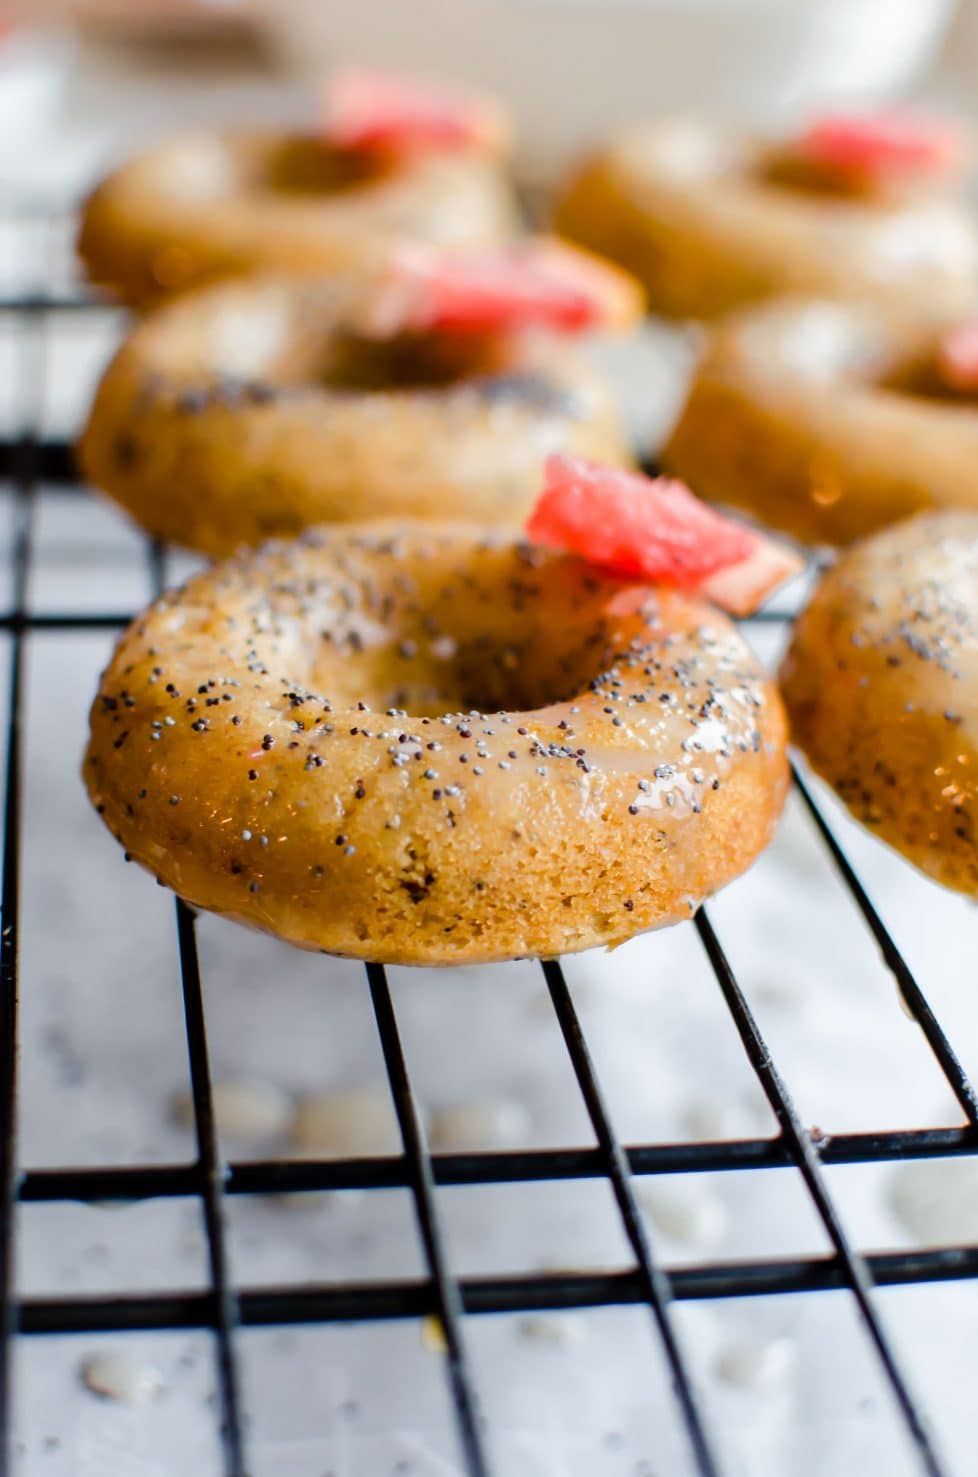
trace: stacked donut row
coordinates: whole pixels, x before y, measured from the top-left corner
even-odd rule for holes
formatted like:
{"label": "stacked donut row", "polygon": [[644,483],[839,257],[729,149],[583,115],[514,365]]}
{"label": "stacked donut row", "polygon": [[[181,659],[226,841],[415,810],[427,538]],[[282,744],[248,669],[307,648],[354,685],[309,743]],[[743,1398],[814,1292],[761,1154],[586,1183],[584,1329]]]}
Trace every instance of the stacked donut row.
{"label": "stacked donut row", "polygon": [[[970,507],[967,448],[978,433],[978,335],[966,315],[978,280],[978,230],[954,194],[965,151],[956,133],[919,120],[828,120],[795,139],[760,143],[687,122],[650,125],[590,159],[557,201],[555,227],[579,249],[516,234],[504,114],[492,102],[359,74],[339,81],[322,120],[309,134],[182,138],[126,164],[96,190],[84,213],[79,249],[90,274],[143,313],[104,375],[80,449],[83,471],[154,535],[226,558],[156,604],[123,636],[96,696],[85,776],[94,803],[129,854],[189,901],[313,948],[381,960],[446,963],[576,950],[678,920],[750,863],[772,836],[786,788],[785,724],[778,693],[717,603],[742,612],[793,565],[753,528],[713,514],[677,485],[637,476],[612,391],[569,338],[634,331],[640,309],[711,324],[685,408],[660,456],[698,492],[809,543],[844,543],[927,506]],[[975,891],[970,693],[978,519],[964,512],[903,525],[841,558],[802,618],[782,676],[796,737],[857,813],[945,883]]]}

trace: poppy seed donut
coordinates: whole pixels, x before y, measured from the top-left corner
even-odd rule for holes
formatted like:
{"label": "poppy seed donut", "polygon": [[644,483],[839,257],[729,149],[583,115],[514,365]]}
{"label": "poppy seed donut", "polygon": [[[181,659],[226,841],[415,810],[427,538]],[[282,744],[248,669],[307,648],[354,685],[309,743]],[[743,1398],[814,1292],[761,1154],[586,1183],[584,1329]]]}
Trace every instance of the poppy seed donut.
{"label": "poppy seed donut", "polygon": [[857,819],[943,885],[978,896],[978,513],[948,512],[917,517],[853,546],[823,578],[799,623],[782,671],[782,687],[795,739],[819,774],[836,790]]}
{"label": "poppy seed donut", "polygon": [[200,132],[168,139],[118,167],[92,192],[83,209],[77,249],[91,281],[110,287],[128,304],[139,307],[211,280],[263,270],[302,275],[348,270],[401,237],[457,246],[495,242],[512,235],[517,219],[513,196],[498,160],[479,150],[422,154],[391,161],[346,155],[313,135],[266,132],[223,134]]}
{"label": "poppy seed donut", "polygon": [[554,450],[626,466],[631,458],[609,386],[560,340],[514,338],[496,346],[484,361],[466,362],[467,335],[376,344],[350,335],[344,328],[358,292],[353,278],[331,282],[290,283],[265,279],[200,289],[138,323],[103,376],[79,449],[82,472],[155,535],[217,556],[316,524],[391,516],[455,518],[519,527],[538,493],[541,463]]}
{"label": "poppy seed donut", "polygon": [[95,698],[84,774],[92,801],[128,853],[188,901],[311,949],[386,962],[441,964],[478,962],[583,949],[687,918],[703,898],[743,871],[771,838],[785,794],[784,718],[776,690],[726,616],[701,601],[597,573],[593,567],[465,524],[380,524],[322,530],[214,566],[156,603],[123,634]]}

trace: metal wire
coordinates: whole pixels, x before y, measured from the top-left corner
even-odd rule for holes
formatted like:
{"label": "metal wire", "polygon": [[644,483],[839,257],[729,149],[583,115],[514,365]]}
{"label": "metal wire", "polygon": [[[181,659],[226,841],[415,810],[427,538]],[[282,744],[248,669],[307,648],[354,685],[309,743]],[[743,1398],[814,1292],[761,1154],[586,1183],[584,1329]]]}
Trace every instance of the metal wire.
{"label": "metal wire", "polygon": [[[14,1320],[12,1282],[16,1176],[16,1139],[19,959],[18,954],[22,786],[22,727],[24,676],[24,642],[22,632],[15,631],[11,638],[3,852],[3,876],[0,891],[0,1122],[0,1294],[3,1321],[0,1330],[0,1412],[10,1409],[10,1340]],[[28,433],[22,443],[22,458],[16,485],[15,523],[12,543],[14,610],[23,610],[26,599],[34,514],[32,440]],[[0,1448],[0,1477],[6,1477],[11,1469],[11,1432],[5,1423]]]}
{"label": "metal wire", "polygon": [[239,1319],[238,1300],[229,1280],[222,1201],[223,1171],[219,1155],[194,918],[189,908],[177,899],[176,906],[179,953],[197,1154],[195,1191],[201,1198],[206,1235],[212,1298],[212,1322],[216,1335],[217,1368],[222,1417],[221,1431],[227,1477],[245,1477],[244,1442],[238,1390],[239,1383],[232,1340]]}
{"label": "metal wire", "polygon": [[[237,1295],[242,1327],[425,1318],[433,1307],[430,1287],[423,1281],[395,1280],[379,1283],[310,1284],[247,1288]],[[119,1297],[33,1298],[23,1300],[17,1308],[17,1329],[24,1334],[157,1330],[212,1327],[213,1304],[206,1292],[176,1292]],[[639,1271],[578,1273],[539,1273],[491,1278],[460,1278],[458,1284],[462,1308],[467,1315],[528,1313],[648,1304],[647,1292]],[[836,1258],[798,1258],[711,1264],[669,1269],[672,1297],[676,1302],[815,1293],[846,1288],[845,1274]],[[978,1276],[978,1246],[929,1251],[870,1254],[864,1260],[876,1287],[915,1285],[933,1281],[969,1280]]]}
{"label": "metal wire", "polygon": [[902,999],[924,1034],[943,1072],[949,1086],[972,1127],[978,1128],[978,1095],[907,964],[837,841],[825,817],[815,802],[810,790],[795,767],[793,773],[795,785],[851,895],[879,947],[884,960],[894,977]]}
{"label": "metal wire", "polygon": [[[23,372],[29,389],[24,436],[0,441],[0,476],[15,486],[11,601],[0,617],[10,650],[0,943],[0,1305],[5,1335],[200,1328],[214,1332],[226,1474],[243,1477],[248,1463],[235,1348],[238,1327],[433,1317],[444,1341],[446,1371],[468,1477],[489,1477],[492,1462],[465,1349],[466,1316],[641,1304],[651,1311],[697,1470],[704,1477],[724,1471],[672,1321],[674,1301],[849,1290],[908,1432],[921,1472],[938,1477],[947,1471],[875,1307],[875,1288],[978,1277],[978,1247],[964,1245],[863,1256],[850,1245],[824,1176],[823,1166],[969,1155],[978,1153],[978,1096],[931,1007],[846,856],[810,785],[796,774],[798,791],[852,902],[862,915],[967,1120],[963,1126],[812,1137],[801,1123],[726,953],[705,911],[694,922],[744,1049],[780,1125],[778,1137],[695,1143],[621,1144],[614,1130],[561,966],[554,960],[542,964],[556,1016],[597,1141],[596,1148],[430,1155],[400,1036],[392,991],[383,968],[367,965],[367,981],[403,1144],[402,1155],[324,1161],[263,1161],[223,1165],[215,1129],[204,999],[192,911],[178,903],[176,917],[197,1153],[191,1163],[17,1171],[15,1141],[22,704],[26,650],[34,632],[105,631],[124,625],[130,614],[113,610],[34,613],[27,606],[33,512],[45,486],[77,486],[69,443],[36,439],[44,374],[42,329],[58,314],[105,308],[78,294],[35,292],[25,298],[0,296],[0,312],[33,326]],[[197,1196],[207,1235],[209,1283],[203,1291],[105,1296],[14,1298],[11,1275],[16,1203],[131,1199]],[[403,1187],[412,1194],[428,1274],[419,1279],[235,1288],[228,1269],[224,1223],[224,1197]],[[438,1187],[587,1179],[607,1179],[636,1262],[630,1270],[459,1279],[451,1271],[439,1214]],[[719,1262],[677,1269],[660,1264],[635,1201],[632,1177],[680,1173],[756,1171],[789,1167],[801,1175],[833,1246],[833,1255]],[[10,1473],[9,1342],[0,1338],[0,1477]],[[163,582],[164,551],[146,546],[152,589]]]}
{"label": "metal wire", "polygon": [[[370,1158],[247,1161],[227,1164],[223,1187],[225,1195],[271,1195],[376,1188],[409,1188],[404,1158],[379,1156]],[[93,1166],[25,1171],[19,1178],[18,1197],[24,1203],[115,1201],[183,1197],[196,1192],[193,1166],[156,1164],[149,1166]],[[606,1176],[606,1167],[599,1149],[573,1148],[430,1155],[433,1180],[438,1186],[463,1186],[590,1179]],[[756,1138],[624,1146],[623,1152],[633,1176],[728,1172],[791,1167],[793,1160],[782,1139]],[[973,1155],[978,1149],[975,1133],[969,1128],[936,1128],[821,1136],[811,1144],[823,1165],[867,1164]]]}
{"label": "metal wire", "polygon": [[414,1097],[385,969],[381,965],[367,964],[367,977],[388,1077],[406,1157],[407,1172],[429,1271],[438,1329],[444,1341],[449,1379],[466,1466],[473,1477],[488,1477],[490,1469],[476,1410],[476,1401],[462,1339],[461,1326],[463,1309],[457,1284],[450,1274],[436,1202],[432,1171],[424,1127]]}
{"label": "metal wire", "polygon": [[871,1299],[872,1277],[865,1259],[854,1252],[831,1198],[810,1136],[804,1128],[748,1004],[710,922],[705,908],[701,908],[694,921],[751,1065],[780,1126],[781,1135],[815,1205],[838,1258],[843,1283],[852,1291],[861,1315],[921,1459],[924,1470],[932,1477],[943,1477],[947,1470],[939,1459],[929,1431],[888,1340]]}
{"label": "metal wire", "polygon": [[669,1278],[657,1262],[631,1187],[628,1162],[614,1131],[585,1039],[559,961],[544,960],[542,966],[555,1011],[599,1147],[599,1151],[619,1209],[625,1233],[635,1255],[644,1294],[652,1310],[672,1378],[674,1392],[685,1423],[697,1470],[705,1477],[716,1477],[720,1470],[694,1390],[690,1373],[668,1310],[674,1295]]}

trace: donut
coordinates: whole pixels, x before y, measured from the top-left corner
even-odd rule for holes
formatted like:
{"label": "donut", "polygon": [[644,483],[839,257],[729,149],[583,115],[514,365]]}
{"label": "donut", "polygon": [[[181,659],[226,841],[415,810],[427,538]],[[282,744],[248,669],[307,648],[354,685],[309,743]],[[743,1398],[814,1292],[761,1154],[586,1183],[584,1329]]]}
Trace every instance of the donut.
{"label": "donut", "polygon": [[836,155],[831,151],[832,129],[813,129],[798,141],[773,142],[740,136],[728,127],[689,119],[665,119],[634,130],[585,161],[558,201],[555,220],[559,232],[627,267],[646,285],[652,310],[664,317],[710,319],[757,298],[799,294],[860,299],[898,305],[912,299],[952,313],[973,298],[978,274],[978,238],[970,213],[936,185],[947,177],[951,160],[924,129],[908,134],[934,147],[899,150],[878,123],[875,150],[858,149],[859,129],[836,130]]}
{"label": "donut", "polygon": [[197,131],[165,141],[120,166],[95,189],[83,208],[77,249],[90,280],[111,288],[127,303],[139,307],[207,281],[259,270],[301,275],[347,270],[400,237],[463,245],[499,241],[512,233],[517,219],[513,197],[499,162],[508,145],[508,127],[491,101],[465,99],[390,79],[356,73],[337,79],[318,129],[310,132],[256,131],[222,134]]}
{"label": "donut", "polygon": [[743,871],[770,839],[785,793],[784,719],[777,692],[727,616],[694,595],[617,577],[583,561],[469,524],[385,522],[318,529],[213,566],[155,604],[122,635],[95,697],[84,774],[92,802],[128,854],[191,904],[327,953],[405,964],[475,963],[616,944],[637,933],[689,917],[704,897]]}
{"label": "donut", "polygon": [[[596,283],[607,293],[609,314],[637,315],[640,299],[618,270],[584,262],[585,293],[564,272],[530,277],[532,292],[519,294],[525,257],[536,263],[539,254],[528,245],[512,249],[520,264],[502,263],[510,277],[491,278],[485,258],[434,253],[440,275],[419,278],[418,247],[411,248],[406,268],[365,293],[363,277],[300,281],[261,279],[224,283],[179,298],[139,321],[102,379],[78,453],[83,474],[157,537],[217,555],[326,521],[354,521],[380,516],[464,517],[518,527],[538,490],[540,461],[550,452],[563,451],[621,464],[631,460],[610,387],[553,334],[487,330],[486,313],[515,313],[523,322],[535,306],[572,319],[564,327],[586,329]],[[461,291],[478,268],[480,293]],[[450,315],[450,332],[432,312]]]}
{"label": "donut", "polygon": [[823,578],[798,624],[780,676],[793,737],[817,771],[837,792],[857,819],[940,884],[978,896],[978,512],[941,512],[918,516],[852,546]]}
{"label": "donut", "polygon": [[746,509],[768,524],[811,544],[844,544],[930,507],[978,508],[978,376],[968,385],[965,336],[973,331],[970,322],[910,320],[867,307],[823,301],[788,301],[749,308],[716,327],[694,377],[687,401],[661,455],[663,462],[707,498]]}

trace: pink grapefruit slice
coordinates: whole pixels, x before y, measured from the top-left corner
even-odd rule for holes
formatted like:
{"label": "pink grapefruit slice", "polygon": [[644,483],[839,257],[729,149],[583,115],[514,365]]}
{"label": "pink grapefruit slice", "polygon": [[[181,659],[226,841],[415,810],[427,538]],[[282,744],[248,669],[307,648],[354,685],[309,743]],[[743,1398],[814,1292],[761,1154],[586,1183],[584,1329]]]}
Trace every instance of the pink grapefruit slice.
{"label": "pink grapefruit slice", "polygon": [[792,552],[753,529],[727,518],[700,501],[680,480],[650,477],[554,454],[546,460],[543,490],[525,526],[528,537],[534,542],[573,553],[613,572],[697,593],[737,615],[750,614],[778,586],[800,570],[803,562]]}

